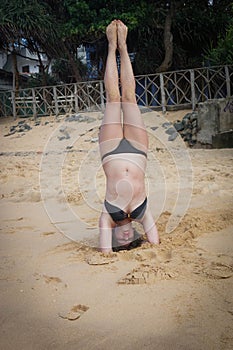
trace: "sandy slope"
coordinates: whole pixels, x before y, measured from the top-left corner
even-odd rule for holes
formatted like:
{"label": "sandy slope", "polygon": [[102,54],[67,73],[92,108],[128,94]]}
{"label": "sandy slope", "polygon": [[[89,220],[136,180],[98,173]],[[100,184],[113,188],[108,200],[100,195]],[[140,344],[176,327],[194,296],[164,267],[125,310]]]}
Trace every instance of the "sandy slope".
{"label": "sandy slope", "polygon": [[[180,139],[167,143],[163,117],[157,113],[144,113],[150,139],[150,148],[147,177],[149,198],[161,237],[161,246],[153,247],[148,244],[131,251],[124,251],[105,257],[95,249],[98,217],[104,194],[104,178],[99,159],[96,139],[102,113],[91,113],[95,119],[81,122],[66,122],[64,117],[57,121],[52,118],[41,118],[41,125],[35,126],[33,119],[26,122],[33,127],[29,131],[4,137],[17,122],[1,119],[0,151],[1,155],[1,199],[0,203],[1,229],[0,265],[1,311],[0,316],[1,326],[0,349],[36,349],[139,349],[229,350],[233,348],[233,239],[233,195],[233,151],[229,149],[217,150],[194,149],[187,151]],[[181,221],[173,232],[166,234],[166,226],[178,200]],[[75,224],[77,243],[67,238],[69,226],[62,226],[62,221],[71,214],[78,218]],[[186,110],[166,114],[167,121],[182,118]],[[87,246],[79,239],[83,233],[89,234],[90,242]],[[54,225],[47,214],[56,216],[58,225]],[[71,135],[71,139],[58,140],[67,133]],[[43,194],[46,198],[44,203],[41,198],[41,185]],[[60,222],[56,215],[61,216]]]}

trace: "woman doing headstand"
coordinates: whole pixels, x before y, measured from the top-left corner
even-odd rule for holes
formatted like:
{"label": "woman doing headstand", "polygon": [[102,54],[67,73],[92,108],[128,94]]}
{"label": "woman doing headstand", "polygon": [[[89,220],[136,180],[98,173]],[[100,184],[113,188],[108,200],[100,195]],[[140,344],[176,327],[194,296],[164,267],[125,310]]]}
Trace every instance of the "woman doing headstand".
{"label": "woman doing headstand", "polygon": [[[107,100],[106,107],[100,131],[99,138],[100,152],[102,159],[102,164],[106,177],[106,194],[103,209],[99,220],[100,236],[100,250],[105,253],[112,251],[112,235],[114,235],[114,243],[120,246],[126,246],[134,240],[134,231],[131,222],[136,221],[142,224],[148,240],[150,243],[159,244],[159,238],[157,229],[147,202],[145,186],[145,173],[147,160],[148,138],[141,114],[136,102],[135,89],[135,81],[126,43],[127,33],[127,27],[119,20],[114,20],[107,27],[106,32],[108,43],[108,53],[104,80]],[[120,74],[121,96],[120,95],[118,72],[116,60],[116,50],[119,51],[121,62]],[[121,112],[123,112],[123,116],[121,121]]]}

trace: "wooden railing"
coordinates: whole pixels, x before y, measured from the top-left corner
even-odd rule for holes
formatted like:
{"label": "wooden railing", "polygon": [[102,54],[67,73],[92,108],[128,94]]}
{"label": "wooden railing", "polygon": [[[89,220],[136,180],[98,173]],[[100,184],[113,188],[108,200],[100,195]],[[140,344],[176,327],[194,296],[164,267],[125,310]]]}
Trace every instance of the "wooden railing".
{"label": "wooden railing", "polygon": [[[190,108],[195,109],[197,103],[211,99],[231,97],[233,93],[233,66],[222,66],[220,67],[211,67],[167,72],[163,73],[140,76],[136,76],[136,89],[137,101],[139,105],[155,109],[161,109],[165,111],[170,108]],[[6,91],[0,92],[0,116],[10,116],[19,117],[55,115],[84,111],[103,110],[106,101],[105,92],[103,81],[90,81],[71,84],[66,84],[49,87],[43,87],[23,89],[16,92],[12,91]]]}

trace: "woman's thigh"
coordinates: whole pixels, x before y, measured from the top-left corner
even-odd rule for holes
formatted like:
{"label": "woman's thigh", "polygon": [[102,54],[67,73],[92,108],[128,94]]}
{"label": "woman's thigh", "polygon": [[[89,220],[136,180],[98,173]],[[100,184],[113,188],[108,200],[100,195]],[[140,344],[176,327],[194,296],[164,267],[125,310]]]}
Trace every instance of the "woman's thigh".
{"label": "woman's thigh", "polygon": [[106,107],[102,123],[99,134],[99,140],[101,156],[102,156],[106,153],[111,151],[112,150],[119,144],[119,139],[120,141],[123,137],[123,131],[121,119],[121,103],[119,102],[112,102],[106,104]]}
{"label": "woman's thigh", "polygon": [[142,118],[141,113],[137,105],[138,104],[125,102],[123,104],[122,102],[123,118],[123,131],[124,137],[132,142],[140,149],[144,150],[144,151],[148,149],[148,137],[146,129]]}

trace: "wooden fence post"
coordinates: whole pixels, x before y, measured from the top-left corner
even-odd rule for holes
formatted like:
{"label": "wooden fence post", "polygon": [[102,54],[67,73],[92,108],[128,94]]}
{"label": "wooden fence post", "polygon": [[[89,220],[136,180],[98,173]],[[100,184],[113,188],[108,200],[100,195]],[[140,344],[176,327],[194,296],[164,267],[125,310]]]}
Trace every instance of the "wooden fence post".
{"label": "wooden fence post", "polygon": [[13,107],[13,117],[15,121],[17,118],[16,104],[15,95],[15,91],[13,91],[15,90],[11,91],[12,109]]}
{"label": "wooden fence post", "polygon": [[90,107],[91,103],[90,105],[90,91],[89,93],[90,89],[89,91],[90,83],[87,83],[86,88],[87,86],[87,110],[90,111],[91,110]]}
{"label": "wooden fence post", "polygon": [[227,95],[226,97],[230,97],[231,95],[231,91],[230,76],[228,66],[225,66],[226,83]]}
{"label": "wooden fence post", "polygon": [[146,106],[150,107],[149,106],[148,99],[148,88],[147,84],[148,78],[149,77],[145,76],[145,100]]}
{"label": "wooden fence post", "polygon": [[162,112],[165,113],[166,111],[166,99],[165,94],[164,83],[163,74],[161,73],[159,74],[160,78],[160,82],[161,94],[161,100]]}
{"label": "wooden fence post", "polygon": [[74,87],[74,94],[75,108],[75,113],[78,113],[79,108],[78,107],[78,97],[77,92],[78,94],[77,84],[75,84]]}
{"label": "wooden fence post", "polygon": [[194,111],[196,106],[196,102],[195,87],[195,76],[194,71],[192,68],[190,71],[190,76],[191,92],[191,96],[192,110]]}
{"label": "wooden fence post", "polygon": [[100,81],[100,93],[101,105],[101,109],[103,113],[105,105],[104,100],[104,92],[103,81]]}
{"label": "wooden fence post", "polygon": [[59,113],[58,104],[57,97],[57,93],[56,86],[53,86],[53,95],[55,107],[55,116],[57,117]]}
{"label": "wooden fence post", "polygon": [[35,90],[33,87],[32,89],[33,104],[33,116],[36,121],[37,115],[36,100],[36,98]]}

